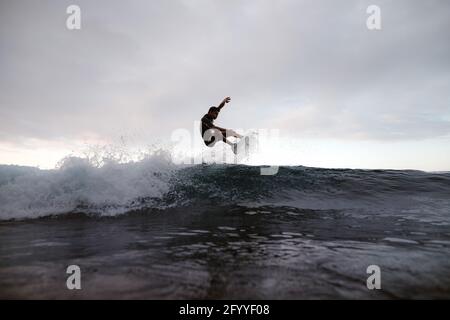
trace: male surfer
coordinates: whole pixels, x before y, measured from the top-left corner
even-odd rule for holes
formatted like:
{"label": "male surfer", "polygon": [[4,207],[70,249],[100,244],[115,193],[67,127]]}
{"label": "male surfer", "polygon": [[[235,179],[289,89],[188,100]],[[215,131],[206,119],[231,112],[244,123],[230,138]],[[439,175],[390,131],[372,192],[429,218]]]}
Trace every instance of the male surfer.
{"label": "male surfer", "polygon": [[208,113],[203,116],[201,120],[201,130],[203,139],[205,144],[209,147],[213,147],[216,142],[221,140],[231,146],[232,149],[235,154],[237,153],[237,143],[230,142],[227,138],[230,137],[242,138],[242,136],[230,129],[225,129],[214,125],[214,121],[218,116],[218,115],[221,110],[226,104],[230,102],[231,98],[229,97],[225,97],[218,107],[213,106],[209,109]]}

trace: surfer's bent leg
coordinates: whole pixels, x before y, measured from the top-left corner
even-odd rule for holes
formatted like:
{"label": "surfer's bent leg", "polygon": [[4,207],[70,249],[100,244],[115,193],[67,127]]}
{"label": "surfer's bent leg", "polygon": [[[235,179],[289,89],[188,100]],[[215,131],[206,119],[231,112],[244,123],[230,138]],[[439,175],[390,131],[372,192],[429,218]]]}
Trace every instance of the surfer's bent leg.
{"label": "surfer's bent leg", "polygon": [[[234,133],[235,132],[231,131],[231,134],[227,134],[227,130],[220,130],[221,135],[222,137],[222,141],[227,144],[231,146],[233,146],[236,144],[226,139],[229,137],[235,137]],[[229,131],[228,133],[230,133]]]}
{"label": "surfer's bent leg", "polygon": [[204,142],[206,146],[210,147],[214,146],[216,142],[221,140],[225,143],[231,146],[235,146],[235,143],[228,140],[227,138],[230,137],[235,137],[239,138],[243,136],[241,136],[234,132],[234,131],[230,130],[229,134],[227,134],[227,130],[218,130],[210,129],[205,132],[205,133],[203,137]]}
{"label": "surfer's bent leg", "polygon": [[204,142],[206,146],[210,147],[214,146],[216,142],[221,140],[225,143],[230,144],[228,145],[233,145],[233,143],[227,140],[226,130],[218,130],[210,129],[205,132],[205,133],[203,137]]}

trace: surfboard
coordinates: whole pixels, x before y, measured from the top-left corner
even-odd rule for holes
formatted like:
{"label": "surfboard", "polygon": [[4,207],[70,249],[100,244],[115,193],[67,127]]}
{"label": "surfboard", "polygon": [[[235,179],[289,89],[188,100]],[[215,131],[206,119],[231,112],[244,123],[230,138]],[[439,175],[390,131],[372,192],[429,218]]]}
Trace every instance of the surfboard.
{"label": "surfboard", "polygon": [[241,138],[237,143],[236,148],[236,158],[238,161],[249,157],[257,148],[257,138],[255,135],[251,134]]}

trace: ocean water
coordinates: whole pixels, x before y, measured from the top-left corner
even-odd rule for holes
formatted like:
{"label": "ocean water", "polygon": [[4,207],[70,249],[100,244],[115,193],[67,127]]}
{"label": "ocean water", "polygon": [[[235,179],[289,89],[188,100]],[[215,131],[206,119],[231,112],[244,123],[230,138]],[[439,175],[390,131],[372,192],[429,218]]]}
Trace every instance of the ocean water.
{"label": "ocean water", "polygon": [[[55,171],[13,166],[0,166],[0,298],[53,299],[87,299],[102,298],[125,299],[370,299],[426,298],[450,298],[450,173],[429,173],[420,171],[325,169],[302,167],[280,167],[278,173],[272,176],[260,175],[260,166],[214,164],[176,166],[164,157],[153,156],[138,162],[124,164],[112,163],[97,167],[82,159],[71,159]],[[66,267],[73,264],[80,266],[82,275],[82,290],[67,290],[66,285]],[[369,290],[366,285],[368,265],[378,265],[381,271],[381,290]]]}

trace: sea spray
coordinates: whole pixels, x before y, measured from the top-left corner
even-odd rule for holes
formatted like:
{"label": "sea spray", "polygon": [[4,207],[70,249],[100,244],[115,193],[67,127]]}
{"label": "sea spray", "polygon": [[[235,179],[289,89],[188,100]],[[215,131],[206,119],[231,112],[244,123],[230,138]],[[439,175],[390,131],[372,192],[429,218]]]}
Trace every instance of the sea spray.
{"label": "sea spray", "polygon": [[[0,186],[0,219],[11,219],[34,218],[77,211],[82,211],[87,213],[105,215],[112,215],[138,208],[144,204],[137,199],[146,199],[146,206],[150,203],[152,199],[160,199],[169,189],[169,180],[176,169],[171,162],[169,154],[162,152],[155,152],[144,157],[139,161],[133,161],[122,163],[116,159],[104,157],[91,158],[67,157],[61,161],[56,169],[50,170],[23,170],[11,177]],[[18,171],[16,167],[2,166],[3,176],[11,170]]]}

